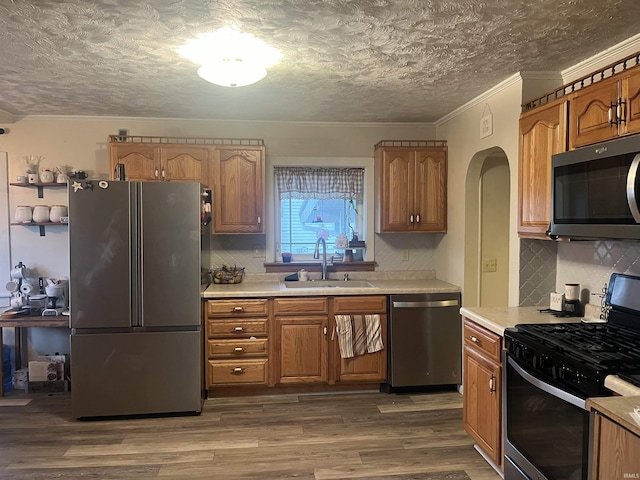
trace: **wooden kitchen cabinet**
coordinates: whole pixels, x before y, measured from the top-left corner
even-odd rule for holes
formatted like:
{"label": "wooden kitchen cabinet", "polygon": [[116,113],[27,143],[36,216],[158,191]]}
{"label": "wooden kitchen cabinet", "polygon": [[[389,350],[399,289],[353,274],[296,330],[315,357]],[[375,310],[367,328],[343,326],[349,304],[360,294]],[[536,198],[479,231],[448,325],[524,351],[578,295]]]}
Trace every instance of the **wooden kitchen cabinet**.
{"label": "wooden kitchen cabinet", "polygon": [[488,457],[498,465],[502,464],[502,406],[501,389],[502,369],[501,360],[502,338],[467,319],[464,319],[463,380],[463,424],[465,429]]}
{"label": "wooden kitchen cabinet", "polygon": [[446,142],[428,141],[381,141],[375,148],[376,203],[376,233],[403,232],[446,232],[447,224],[447,191],[447,151]]}
{"label": "wooden kitchen cabinet", "polygon": [[299,297],[297,298],[275,298],[273,306],[275,326],[274,338],[275,352],[274,364],[276,384],[328,383],[328,329],[329,299],[324,297]]}
{"label": "wooden kitchen cabinet", "polygon": [[566,151],[567,145],[567,99],[559,99],[534,110],[521,114],[519,128],[519,191],[518,232],[521,237],[544,239],[549,239],[546,233],[550,225],[551,217],[551,155]]}
{"label": "wooden kitchen cabinet", "polygon": [[602,414],[598,412],[592,412],[593,418],[593,449],[592,480],[603,480],[629,478],[639,478],[640,474],[640,437]]}
{"label": "wooden kitchen cabinet", "polygon": [[264,200],[265,152],[264,146],[251,146],[217,145],[214,152],[212,175],[213,192],[214,200],[213,229],[214,233],[264,233],[264,224],[265,204]]}
{"label": "wooden kitchen cabinet", "polygon": [[334,314],[347,314],[351,315],[378,314],[380,318],[384,348],[380,351],[350,358],[341,358],[337,340],[333,335],[335,328],[335,318],[331,322],[332,337],[332,363],[333,367],[331,376],[338,382],[342,383],[359,382],[385,382],[387,377],[387,347],[386,343],[387,335],[387,296],[346,296],[344,297],[334,297],[332,301],[332,309]]}
{"label": "wooden kitchen cabinet", "polygon": [[612,139],[621,136],[640,132],[640,67],[635,67],[628,70],[578,90],[570,96],[569,141],[569,148],[572,149]]}
{"label": "wooden kitchen cabinet", "polygon": [[[386,310],[387,296],[339,296],[335,297],[310,297],[278,298],[274,299],[273,311],[275,326],[274,338],[274,365],[276,384],[282,385],[301,384],[347,384],[380,383],[386,380],[386,345],[387,323]],[[381,351],[345,359],[341,359],[335,329],[334,314],[380,314],[383,344],[385,348]]]}
{"label": "wooden kitchen cabinet", "polygon": [[236,299],[232,300],[210,300],[206,302],[205,352],[206,362],[206,388],[210,396],[214,396],[216,387],[226,386],[267,385],[269,381],[269,301],[265,299]]}
{"label": "wooden kitchen cabinet", "polygon": [[199,182],[206,186],[209,185],[210,162],[212,147],[205,145],[170,144],[160,143],[128,142],[111,142],[109,146],[111,179],[115,179],[117,174],[116,169],[116,164],[124,164],[126,179],[132,181],[176,181]]}

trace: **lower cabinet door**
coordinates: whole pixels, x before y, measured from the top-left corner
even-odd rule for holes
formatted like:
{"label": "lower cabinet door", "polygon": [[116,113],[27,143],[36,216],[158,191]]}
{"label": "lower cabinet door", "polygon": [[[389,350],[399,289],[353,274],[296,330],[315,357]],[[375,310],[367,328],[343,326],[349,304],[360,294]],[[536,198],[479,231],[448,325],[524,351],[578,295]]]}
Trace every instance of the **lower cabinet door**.
{"label": "lower cabinet door", "polygon": [[276,383],[283,384],[328,382],[327,352],[327,316],[315,316],[303,317],[292,316],[290,317],[276,317],[275,347],[276,353]]}
{"label": "lower cabinet door", "polygon": [[463,392],[463,421],[465,430],[472,436],[478,445],[496,464],[500,464],[502,452],[501,443],[501,367],[465,344],[463,358],[464,367]]}

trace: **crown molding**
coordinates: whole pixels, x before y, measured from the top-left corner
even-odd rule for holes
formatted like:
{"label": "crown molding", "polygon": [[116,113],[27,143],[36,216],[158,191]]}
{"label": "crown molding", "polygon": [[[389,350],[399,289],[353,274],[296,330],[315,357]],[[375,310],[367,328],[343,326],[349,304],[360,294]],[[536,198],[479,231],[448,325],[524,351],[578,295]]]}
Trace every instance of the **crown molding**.
{"label": "crown molding", "polygon": [[613,63],[622,58],[640,50],[640,34],[637,34],[591,57],[560,72],[563,78],[563,83],[568,83],[575,79],[588,75],[602,66]]}
{"label": "crown molding", "polygon": [[478,105],[484,103],[493,96],[510,87],[513,85],[521,82],[522,78],[520,73],[516,73],[496,85],[482,94],[478,96],[444,116],[437,120],[434,124],[437,128],[457,116]]}
{"label": "crown molding", "polygon": [[0,110],[0,124],[11,124],[16,123],[17,119],[16,116],[10,113],[3,110]]}

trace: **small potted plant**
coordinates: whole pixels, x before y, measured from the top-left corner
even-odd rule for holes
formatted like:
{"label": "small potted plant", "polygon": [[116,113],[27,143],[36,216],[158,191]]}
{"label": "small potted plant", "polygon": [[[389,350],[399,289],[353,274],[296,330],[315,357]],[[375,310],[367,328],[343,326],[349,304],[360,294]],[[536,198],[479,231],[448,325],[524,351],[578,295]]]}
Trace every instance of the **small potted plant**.
{"label": "small potted plant", "polygon": [[27,172],[28,182],[32,184],[38,183],[38,167],[44,156],[24,155],[23,160],[27,168]]}

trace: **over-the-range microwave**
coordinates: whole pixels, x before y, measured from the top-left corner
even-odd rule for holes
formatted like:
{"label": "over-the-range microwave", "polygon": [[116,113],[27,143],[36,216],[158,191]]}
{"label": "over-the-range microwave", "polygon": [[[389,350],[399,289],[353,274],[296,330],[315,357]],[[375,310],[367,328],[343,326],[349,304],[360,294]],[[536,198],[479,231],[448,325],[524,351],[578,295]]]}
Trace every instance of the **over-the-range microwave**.
{"label": "over-the-range microwave", "polygon": [[549,234],[553,237],[562,237],[578,239],[640,239],[640,135],[633,135],[553,155],[552,160],[552,207]]}

